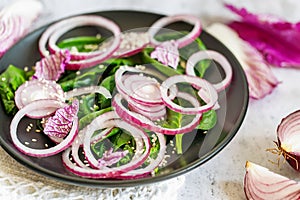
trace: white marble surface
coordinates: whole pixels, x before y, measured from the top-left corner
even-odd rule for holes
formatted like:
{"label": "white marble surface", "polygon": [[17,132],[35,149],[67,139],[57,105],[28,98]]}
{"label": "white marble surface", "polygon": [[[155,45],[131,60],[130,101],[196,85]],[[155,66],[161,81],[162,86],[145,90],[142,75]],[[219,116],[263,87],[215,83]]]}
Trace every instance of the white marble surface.
{"label": "white marble surface", "polygon": [[[249,108],[244,121],[239,131],[230,144],[216,156],[204,165],[179,178],[181,186],[172,193],[178,200],[189,199],[193,200],[200,199],[221,199],[236,200],[245,199],[243,188],[243,180],[245,172],[244,165],[247,160],[260,164],[288,177],[295,179],[299,179],[299,174],[295,172],[286,164],[282,164],[281,169],[267,160],[276,160],[277,156],[265,151],[265,149],[274,147],[273,140],[276,140],[276,128],[282,118],[291,112],[300,108],[300,103],[299,99],[300,93],[299,82],[300,70],[294,69],[282,69],[274,68],[274,73],[282,83],[278,86],[272,94],[261,100],[257,101],[250,100],[249,104]],[[186,13],[194,14],[205,19],[223,20],[224,17],[232,17],[231,13],[224,9],[221,0],[159,0],[65,0],[43,0],[46,9],[44,15],[35,23],[35,28],[54,20],[67,16],[84,12],[114,9],[128,9],[148,11],[165,14]],[[233,0],[228,1],[238,6],[246,6],[249,10],[257,12],[272,13],[293,21],[300,20],[300,3],[296,0],[247,0],[243,1]],[[9,1],[1,0],[0,7]]]}

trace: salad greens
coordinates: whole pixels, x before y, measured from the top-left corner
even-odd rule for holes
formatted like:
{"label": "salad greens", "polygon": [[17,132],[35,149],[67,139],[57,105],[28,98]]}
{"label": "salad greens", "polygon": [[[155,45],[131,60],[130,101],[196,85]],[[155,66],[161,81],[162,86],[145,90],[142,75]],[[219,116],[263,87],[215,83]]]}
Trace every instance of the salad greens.
{"label": "salad greens", "polygon": [[12,65],[9,65],[7,69],[0,75],[0,94],[3,104],[5,110],[7,114],[12,115],[14,115],[17,111],[16,104],[15,106],[14,98],[15,92],[19,86],[23,84],[32,74],[33,73],[27,73],[23,70],[16,67]]}
{"label": "salad greens", "polygon": [[[115,89],[115,73],[121,65],[129,65],[133,66],[142,63],[150,63],[160,72],[168,76],[179,74],[183,74],[185,69],[186,59],[192,54],[197,51],[205,49],[205,46],[199,38],[195,42],[179,50],[181,57],[180,65],[176,70],[162,64],[150,57],[152,48],[147,48],[137,55],[127,58],[116,58],[108,60],[102,64],[94,67],[77,71],[65,71],[59,80],[57,81],[65,92],[77,88],[94,85],[99,85],[105,87],[113,94]],[[27,80],[32,72],[28,73],[21,69],[10,65],[5,72],[0,75],[0,94],[6,113],[12,115],[17,111],[14,101],[14,94],[17,88]],[[95,155],[101,157],[105,151],[110,148],[119,149],[123,151],[127,150],[128,154],[119,161],[116,165],[120,165],[129,162],[134,154],[134,150],[135,142],[132,136],[119,128],[114,128],[106,138],[97,142],[92,145],[92,149]],[[98,94],[80,95],[79,100],[80,103],[78,115],[79,119],[79,129],[83,129],[88,124],[96,117],[104,113],[112,110],[111,104],[111,100],[107,99],[103,96]],[[80,52],[93,51],[88,45],[95,45],[101,43],[102,39],[98,37],[78,37],[62,40],[57,46],[70,49],[75,49]],[[194,116],[186,115],[167,109],[166,119],[156,122],[164,127],[171,128],[179,128],[188,122]],[[202,120],[197,128],[203,130],[209,130],[216,124],[217,118],[216,111],[212,110],[203,114]],[[203,61],[198,63],[196,69],[198,76],[202,77],[209,66],[209,62]],[[151,145],[150,158],[156,158],[159,148],[159,142],[154,140]],[[176,146],[178,155],[182,153],[182,140],[183,134],[176,134]],[[159,36],[161,40],[166,40],[175,39],[181,37],[183,33],[174,33]],[[175,101],[181,104],[183,100],[177,99]],[[151,132],[148,132],[151,138]]]}
{"label": "salad greens", "polygon": [[63,49],[67,49],[71,50],[75,48],[80,52],[89,52],[92,50],[93,50],[98,47],[98,46],[103,40],[104,39],[99,36],[80,36],[76,37],[70,38],[64,40],[59,43],[58,42],[58,47]]}

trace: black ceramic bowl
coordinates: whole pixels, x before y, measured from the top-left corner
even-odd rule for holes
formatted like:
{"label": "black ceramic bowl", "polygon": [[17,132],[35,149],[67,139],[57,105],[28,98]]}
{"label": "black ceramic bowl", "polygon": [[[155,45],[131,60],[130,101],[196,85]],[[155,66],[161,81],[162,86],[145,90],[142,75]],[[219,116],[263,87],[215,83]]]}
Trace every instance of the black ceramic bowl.
{"label": "black ceramic bowl", "polygon": [[[229,88],[219,96],[219,101],[221,108],[217,111],[218,117],[218,122],[216,126],[206,134],[198,133],[188,134],[183,137],[183,144],[184,154],[173,156],[171,161],[164,167],[158,175],[132,180],[97,179],[97,180],[82,178],[74,175],[67,170],[63,165],[61,159],[61,154],[45,158],[36,158],[24,155],[17,150],[12,142],[9,129],[11,118],[4,113],[2,103],[0,106],[0,122],[1,126],[0,137],[0,141],[3,148],[15,159],[30,169],[49,177],[68,183],[96,187],[121,187],[134,186],[153,183],[180,175],[200,166],[210,159],[223,149],[231,140],[237,132],[244,118],[247,109],[248,101],[248,89],[246,79],[241,66],[232,54],[226,47],[213,37],[204,31],[200,37],[208,48],[220,52],[228,59],[232,66],[233,70],[233,79]],[[31,66],[40,58],[37,45],[40,35],[48,27],[46,26],[31,33],[18,43],[5,54],[0,61],[0,72],[3,72],[10,63],[19,67]],[[91,14],[100,15],[111,19],[121,26],[122,31],[144,27],[148,27],[155,21],[162,16],[157,14],[131,11],[106,11]],[[175,23],[167,28],[178,31],[191,30],[191,26],[185,23]],[[91,33],[100,31],[100,34],[103,30],[99,29],[95,30],[90,27],[77,30],[77,34]],[[217,67],[207,72],[207,78],[222,74],[222,73]]]}

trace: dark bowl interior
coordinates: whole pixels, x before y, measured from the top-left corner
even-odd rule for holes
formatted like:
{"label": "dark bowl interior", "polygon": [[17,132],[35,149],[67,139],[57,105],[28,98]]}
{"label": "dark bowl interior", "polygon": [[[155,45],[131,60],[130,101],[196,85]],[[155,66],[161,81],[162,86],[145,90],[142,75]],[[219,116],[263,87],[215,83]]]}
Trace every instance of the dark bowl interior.
{"label": "dark bowl interior", "polygon": [[[11,118],[4,113],[2,103],[0,106],[0,121],[1,125],[0,140],[2,147],[15,159],[27,167],[46,176],[68,183],[96,187],[121,187],[134,186],[153,183],[180,175],[198,167],[210,159],[223,149],[231,140],[237,132],[244,118],[247,109],[248,101],[248,89],[246,79],[242,69],[240,65],[229,50],[215,38],[204,31],[200,37],[208,48],[222,53],[228,59],[232,66],[233,70],[233,79],[229,88],[219,96],[219,101],[221,108],[217,111],[218,115],[218,122],[215,128],[209,131],[205,134],[195,132],[184,135],[183,142],[184,153],[181,155],[173,156],[168,165],[161,170],[161,173],[156,176],[152,177],[151,176],[134,180],[106,180],[100,179],[96,180],[83,178],[74,175],[66,170],[62,163],[60,154],[51,157],[43,158],[36,158],[24,155],[15,148],[12,142],[9,129]],[[37,43],[41,33],[48,27],[46,26],[35,31],[27,36],[20,42],[10,49],[0,61],[0,72],[4,71],[10,63],[19,67],[32,66],[40,57],[38,52]],[[92,13],[109,18],[118,23],[123,31],[144,27],[148,27],[155,21],[162,16],[157,14],[131,11],[108,11],[104,12]],[[106,34],[103,30],[90,27],[76,29],[76,34],[94,34],[98,32]],[[167,28],[179,31],[191,29],[191,26],[185,23],[175,23]],[[223,73],[216,68],[208,72],[207,78]],[[26,135],[20,139],[26,139]],[[18,130],[25,130],[21,128]]]}

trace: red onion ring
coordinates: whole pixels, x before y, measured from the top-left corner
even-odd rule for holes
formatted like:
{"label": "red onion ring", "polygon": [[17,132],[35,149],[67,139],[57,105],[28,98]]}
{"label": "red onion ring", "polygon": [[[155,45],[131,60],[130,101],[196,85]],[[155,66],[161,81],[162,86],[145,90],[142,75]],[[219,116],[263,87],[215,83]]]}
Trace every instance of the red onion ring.
{"label": "red onion ring", "polygon": [[152,112],[150,111],[146,111],[142,110],[137,107],[134,106],[136,105],[128,104],[129,109],[134,112],[138,113],[148,118],[153,121],[162,119],[163,118],[166,116],[166,109],[164,106],[164,109],[157,111]]}
{"label": "red onion ring", "polygon": [[[149,139],[147,135],[141,130],[123,121],[117,120],[114,120],[110,121],[105,123],[107,123],[114,124],[120,127],[126,129],[130,128],[129,129],[133,128],[134,129],[133,134],[137,134],[138,138],[142,137],[146,148],[142,155],[135,158],[129,163],[121,166],[119,167],[115,167],[111,168],[105,167],[101,169],[83,168],[80,167],[75,165],[70,161],[69,157],[71,150],[70,148],[66,150],[63,154],[63,162],[66,167],[73,173],[80,176],[88,178],[114,178],[119,176],[123,173],[127,172],[136,168],[144,162],[148,156],[150,152],[150,148]],[[106,126],[106,125],[102,123],[102,125]],[[88,142],[88,139],[84,140]],[[87,150],[90,151],[89,147]],[[103,121],[102,119],[99,121]],[[98,126],[98,128],[102,128],[100,127]],[[84,141],[84,145],[85,147],[85,143]]]}
{"label": "red onion ring", "polygon": [[[86,164],[82,162],[82,161],[79,157],[79,150],[83,143],[84,137],[85,137],[86,127],[80,131],[79,132],[77,136],[72,144],[71,150],[72,148],[72,154],[71,154],[74,161],[78,166],[84,168],[88,168]],[[107,128],[104,130],[104,134],[103,132],[100,139],[100,137],[94,138],[92,138],[92,143],[96,142],[102,139],[102,136],[105,136],[109,134],[112,129],[113,128]]]}
{"label": "red onion ring", "polygon": [[[87,167],[80,159],[78,155],[79,148],[83,145],[83,142],[84,138],[87,134],[87,128],[90,124],[79,131],[78,135],[72,145],[72,156],[76,164],[80,166],[81,167]],[[91,123],[92,124],[97,124],[96,122],[102,123],[95,127],[96,128],[105,128],[103,125],[104,122],[111,119],[118,119],[118,117],[114,112],[110,112],[110,113],[103,116],[101,114],[101,120],[100,122],[99,117],[94,119]],[[100,136],[99,138],[99,135],[95,136],[92,138],[92,142],[98,141],[99,140],[103,138],[103,136],[106,136],[111,130],[111,128],[107,128]]]}
{"label": "red onion ring", "polygon": [[204,51],[199,51],[190,56],[187,62],[186,69],[186,73],[187,75],[196,76],[194,71],[194,67],[199,61],[207,59],[212,59],[216,61],[220,64],[223,69],[225,73],[225,78],[220,82],[216,84],[213,84],[216,89],[218,92],[223,90],[224,89],[230,84],[232,77],[232,68],[230,64],[226,58],[221,54],[218,52],[211,50],[202,50]]}
{"label": "red onion ring", "polygon": [[61,152],[66,149],[70,146],[77,135],[78,125],[78,118],[74,116],[74,119],[72,127],[69,133],[63,141],[56,145],[56,146],[45,149],[34,149],[22,144],[18,138],[17,133],[17,128],[20,121],[26,114],[32,112],[36,110],[43,109],[45,105],[49,105],[47,107],[60,108],[62,103],[60,101],[52,100],[38,100],[32,102],[28,104],[18,111],[14,117],[11,122],[10,128],[10,132],[12,140],[17,149],[21,152],[27,155],[37,157],[46,157],[54,155]]}
{"label": "red onion ring", "polygon": [[174,16],[169,16],[158,19],[149,29],[148,32],[150,36],[150,40],[152,44],[156,46],[161,44],[163,42],[158,41],[155,39],[155,35],[157,34],[160,29],[169,24],[180,21],[183,21],[190,24],[194,25],[194,27],[190,33],[183,37],[174,41],[178,44],[178,48],[181,48],[191,43],[197,38],[198,38],[202,31],[202,27],[200,19],[194,16],[190,15],[172,15]]}
{"label": "red onion ring", "polygon": [[[121,33],[121,40],[122,40],[118,49],[113,53],[113,57],[116,58],[128,57],[136,54],[142,51],[150,42],[149,36],[147,32],[125,32]],[[109,41],[103,43],[99,48],[101,50],[103,50],[108,47],[112,44],[111,40],[107,40]]]}
{"label": "red onion ring", "polygon": [[39,41],[39,50],[42,56],[46,57],[45,56],[49,54],[46,48],[47,41],[49,40],[49,47],[51,52],[57,52],[62,50],[55,44],[61,35],[70,30],[79,26],[85,26],[92,25],[104,27],[112,32],[114,36],[114,40],[107,50],[103,51],[101,50],[93,52],[86,53],[82,52],[75,53],[71,53],[71,61],[67,64],[66,69],[73,70],[77,70],[81,68],[87,68],[96,65],[109,58],[119,47],[121,40],[120,33],[120,28],[112,21],[100,16],[92,15],[86,15],[84,16],[79,16],[66,19],[56,23],[50,26],[42,35]]}
{"label": "red onion ring", "polygon": [[[29,80],[31,81],[27,81],[18,88],[15,93],[15,103],[19,110],[20,109],[34,101],[43,99],[46,100],[54,100],[64,102],[64,93],[60,85],[53,81],[45,80]],[[40,118],[44,116],[49,115],[55,112],[56,108],[50,107],[46,105],[44,105],[44,107],[38,110],[34,110],[30,113],[26,113],[26,115],[32,118]]]}
{"label": "red onion ring", "polygon": [[[170,77],[164,81],[161,85],[161,96],[166,106],[172,110],[185,114],[193,114],[202,113],[207,111],[213,108],[216,103],[218,99],[218,95],[214,87],[207,81],[198,77],[189,76],[185,75],[177,75]],[[206,93],[206,99],[207,101],[210,96],[209,100],[206,105],[195,107],[190,108],[186,108],[174,103],[168,96],[168,91],[171,86],[175,84],[181,82],[185,82],[190,83],[194,86],[196,86],[202,90],[204,89]]]}
{"label": "red onion ring", "polygon": [[[149,143],[149,139],[146,133],[136,127],[132,126],[125,122],[120,120],[112,120],[108,123],[112,126],[121,128],[126,130],[135,138],[136,142],[136,153],[134,157],[131,162],[130,166],[135,168],[142,164],[145,160],[146,158],[141,155],[145,155],[149,153],[150,151]],[[89,162],[92,167],[97,168],[98,168],[98,162],[93,155],[90,148],[91,138],[95,131],[99,130],[99,124],[103,124],[103,117],[105,120],[106,116],[114,115],[115,117],[115,112],[111,111],[112,112],[105,113],[99,117],[96,118],[87,128],[83,143],[83,147],[85,154],[86,158]],[[120,167],[122,170],[127,169],[127,165],[125,165]],[[103,132],[98,135],[102,136]],[[144,152],[144,147],[146,148]]]}
{"label": "red onion ring", "polygon": [[[123,98],[121,94],[116,94],[113,99],[112,104],[115,109],[115,112],[125,121],[133,125],[142,127],[143,128],[156,132],[168,135],[172,135],[190,132],[196,128],[196,127],[199,123],[201,119],[202,114],[198,112],[190,123],[183,127],[178,128],[174,129],[165,128],[157,125],[149,119],[137,113],[129,111],[122,103],[122,100],[126,100]],[[197,99],[187,93],[178,92],[177,96],[186,100],[190,102],[193,106],[198,107],[199,107],[199,103]]]}
{"label": "red onion ring", "polygon": [[143,177],[149,174],[156,168],[157,168],[164,158],[165,157],[166,149],[166,141],[164,135],[159,133],[156,133],[157,136],[159,141],[160,147],[157,157],[153,160],[151,160],[149,165],[144,168],[135,169],[122,174],[121,174],[119,178],[127,179],[132,178],[138,178]]}
{"label": "red onion ring", "polygon": [[[116,87],[121,94],[127,99],[131,99],[135,102],[142,105],[147,106],[155,106],[162,105],[163,101],[160,99],[154,98],[156,99],[148,99],[142,98],[136,95],[134,97],[133,95],[134,85],[127,88],[129,84],[124,85],[124,81],[125,80],[132,75],[128,76],[124,75],[126,73],[124,72],[129,72],[141,74],[147,74],[151,75],[155,77],[159,77],[159,73],[149,70],[143,70],[132,67],[126,66],[122,66],[115,72]],[[169,94],[169,98],[171,99],[175,98],[175,97],[177,93],[177,88],[175,87],[171,87],[170,90]],[[155,78],[153,78],[153,80],[149,82],[156,83]],[[122,79],[124,78],[123,77],[127,77],[126,78]],[[158,82],[157,80],[157,84],[159,84]]]}
{"label": "red onion ring", "polygon": [[151,113],[156,112],[158,112],[165,109],[166,106],[164,105],[148,105],[146,106],[138,103],[134,101],[133,100],[128,98],[129,99],[126,99],[129,105],[130,106],[142,111]]}
{"label": "red onion ring", "polygon": [[[132,72],[142,74],[140,73],[145,73],[145,71],[141,70],[131,67],[126,66],[122,66],[115,72],[116,87],[118,90],[122,95],[132,99],[134,101],[144,105],[159,105],[163,103],[161,99],[145,99],[138,96],[137,95],[133,96],[133,92],[131,86],[128,89],[124,83],[123,77],[125,72]],[[149,80],[152,85],[153,83],[153,82]],[[147,79],[146,77],[145,79]]]}

